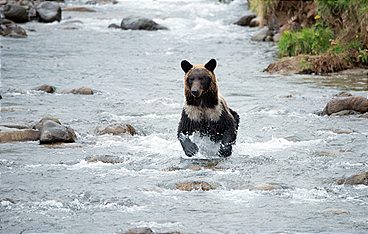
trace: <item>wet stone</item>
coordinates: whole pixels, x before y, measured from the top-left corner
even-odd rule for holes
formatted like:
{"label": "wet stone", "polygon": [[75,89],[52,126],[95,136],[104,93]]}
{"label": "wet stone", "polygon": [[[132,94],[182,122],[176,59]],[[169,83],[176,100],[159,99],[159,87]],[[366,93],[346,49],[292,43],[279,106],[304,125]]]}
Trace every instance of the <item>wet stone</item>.
{"label": "wet stone", "polygon": [[40,144],[44,144],[65,143],[70,143],[75,142],[76,138],[75,131],[70,128],[62,125],[50,120],[46,120],[43,125],[41,129]]}
{"label": "wet stone", "polygon": [[143,228],[134,228],[130,229],[125,232],[122,233],[126,234],[154,234],[153,230],[151,228],[145,227],[141,227]]}
{"label": "wet stone", "polygon": [[89,163],[95,163],[99,162],[113,164],[123,163],[124,161],[124,159],[117,156],[107,155],[94,155],[85,159]]}
{"label": "wet stone", "polygon": [[40,136],[40,132],[37,130],[29,129],[25,129],[27,130],[0,131],[0,143],[12,142],[17,141],[35,141],[39,140]]}
{"label": "wet stone", "polygon": [[35,89],[35,90],[47,92],[45,93],[53,93],[57,90],[56,89],[55,87],[50,85],[45,84],[40,86],[36,88]]}
{"label": "wet stone", "polygon": [[339,179],[337,182],[337,184],[342,185],[342,184],[349,185],[367,185],[368,187],[368,172],[364,172],[362,173],[348,177],[348,178]]}
{"label": "wet stone", "polygon": [[198,190],[207,191],[215,189],[215,186],[207,182],[201,181],[194,181],[192,182],[184,182],[176,183],[175,185],[176,189],[183,191],[189,191]]}
{"label": "wet stone", "polygon": [[136,134],[136,132],[135,128],[131,125],[130,124],[116,123],[103,128],[98,128],[96,131],[98,135],[109,134],[116,135],[127,134],[132,135],[132,136]]}

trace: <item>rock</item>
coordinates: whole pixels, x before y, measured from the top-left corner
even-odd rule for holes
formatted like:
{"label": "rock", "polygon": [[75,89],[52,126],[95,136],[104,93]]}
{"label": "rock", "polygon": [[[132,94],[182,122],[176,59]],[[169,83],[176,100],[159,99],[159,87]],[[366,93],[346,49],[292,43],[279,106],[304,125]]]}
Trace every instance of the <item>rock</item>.
{"label": "rock", "polygon": [[45,1],[46,2],[42,2],[37,5],[36,9],[39,22],[43,22],[48,23],[56,21],[60,22],[62,18],[62,12],[61,8],[59,4],[55,2]]}
{"label": "rock", "polygon": [[42,128],[42,127],[46,121],[50,120],[60,125],[61,125],[61,122],[55,117],[49,116],[45,116],[47,117],[44,117],[37,123],[31,128],[39,130],[43,129]]}
{"label": "rock", "polygon": [[112,24],[111,24],[107,27],[110,28],[116,29],[120,29],[122,28],[118,25],[114,23]]}
{"label": "rock", "polygon": [[3,36],[15,38],[26,38],[27,36],[26,30],[17,25],[13,22],[9,20],[5,19],[1,21],[0,28],[0,35]]}
{"label": "rock", "polygon": [[117,123],[108,126],[104,128],[100,128],[96,131],[98,135],[109,134],[117,135],[124,134],[134,135],[136,134],[136,130],[135,129],[132,125],[128,124]]}
{"label": "rock", "polygon": [[71,6],[63,8],[63,11],[67,11],[80,12],[96,12],[96,10],[93,10],[95,9],[79,6]]}
{"label": "rock", "polygon": [[342,215],[346,214],[346,215],[350,214],[350,212],[346,210],[334,208],[329,208],[322,211],[322,212],[327,215],[327,214],[338,215]]}
{"label": "rock", "polygon": [[39,140],[40,136],[40,132],[37,130],[29,129],[25,129],[27,130],[6,131],[0,131],[0,143],[10,142],[17,141],[35,141]]}
{"label": "rock", "polygon": [[94,155],[85,159],[89,163],[94,163],[99,162],[112,164],[123,163],[124,161],[124,159],[117,156],[107,155]]}
{"label": "rock", "polygon": [[279,42],[279,41],[281,37],[281,33],[276,33],[273,37],[273,41],[275,42]]}
{"label": "rock", "polygon": [[252,15],[246,15],[242,17],[237,21],[234,24],[241,26],[249,26],[251,22],[251,20],[255,19],[256,17],[256,15],[254,14],[250,14]]}
{"label": "rock", "polygon": [[118,1],[116,0],[90,0],[88,1],[84,4],[91,5],[102,5],[109,4],[113,4],[113,5],[118,3]]}
{"label": "rock", "polygon": [[124,30],[147,30],[151,31],[158,30],[167,30],[167,28],[158,24],[154,21],[150,19],[142,17],[131,16],[131,17],[124,18],[121,22],[121,28]]}
{"label": "rock", "polygon": [[215,189],[216,188],[212,185],[206,182],[202,181],[194,181],[192,182],[185,182],[177,183],[175,184],[176,188],[177,189],[183,191],[187,191],[198,190],[207,191]]}
{"label": "rock", "polygon": [[151,228],[145,227],[141,227],[143,228],[136,228],[130,229],[123,233],[126,234],[154,234],[153,230]]}
{"label": "rock", "polygon": [[24,23],[28,21],[28,15],[27,10],[23,7],[18,5],[8,4],[10,5],[5,5],[3,8],[3,13],[6,19],[10,20],[16,23]]}
{"label": "rock", "polygon": [[342,184],[351,185],[360,185],[360,184],[364,185],[368,185],[368,172],[363,172],[363,173],[355,175],[352,176],[345,179],[339,179],[337,182],[337,184],[342,185]]}
{"label": "rock", "polygon": [[343,115],[355,113],[354,112],[364,113],[368,112],[368,99],[364,97],[360,96],[348,96],[350,97],[338,98],[334,98],[328,102],[326,106],[323,111],[323,114],[328,115],[329,115],[343,111],[348,111]]}
{"label": "rock", "polygon": [[40,142],[40,144],[44,144],[65,143],[70,143],[75,142],[76,138],[76,136],[74,130],[68,127],[66,127],[51,120],[46,120],[43,125],[41,129]]}
{"label": "rock", "polygon": [[255,190],[266,191],[270,191],[277,190],[286,189],[290,188],[286,186],[281,184],[275,183],[264,183],[256,185],[254,187]]}
{"label": "rock", "polygon": [[260,19],[257,17],[258,18],[254,18],[250,21],[249,26],[250,27],[257,27],[261,25],[260,23]]}
{"label": "rock", "polygon": [[273,35],[273,34],[269,29],[268,27],[265,27],[263,28],[258,32],[254,34],[251,38],[252,41],[266,41],[266,40],[268,37]]}
{"label": "rock", "polygon": [[339,94],[337,94],[333,96],[340,97],[347,97],[352,96],[352,94],[347,92],[342,91],[342,92],[337,93]]}
{"label": "rock", "polygon": [[0,0],[0,6],[5,5],[9,2],[6,0]]}
{"label": "rock", "polygon": [[73,94],[88,95],[93,95],[94,93],[92,89],[88,87],[82,87],[78,88],[62,90],[61,93],[67,94],[69,93]]}
{"label": "rock", "polygon": [[56,89],[55,87],[50,85],[45,84],[40,86],[36,88],[35,89],[35,90],[47,92],[45,93],[53,93],[57,90]]}

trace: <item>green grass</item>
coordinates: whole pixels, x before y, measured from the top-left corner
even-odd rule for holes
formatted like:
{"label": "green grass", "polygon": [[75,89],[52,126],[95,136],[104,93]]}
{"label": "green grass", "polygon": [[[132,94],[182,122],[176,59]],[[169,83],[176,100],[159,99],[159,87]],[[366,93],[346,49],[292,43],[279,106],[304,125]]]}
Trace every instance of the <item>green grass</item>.
{"label": "green grass", "polygon": [[306,54],[315,55],[323,53],[327,51],[330,47],[330,41],[334,39],[334,35],[332,31],[328,28],[317,26],[309,28],[305,28],[299,31],[293,32],[289,31],[285,31],[282,35],[279,42],[278,41],[279,57],[294,56],[301,54]]}

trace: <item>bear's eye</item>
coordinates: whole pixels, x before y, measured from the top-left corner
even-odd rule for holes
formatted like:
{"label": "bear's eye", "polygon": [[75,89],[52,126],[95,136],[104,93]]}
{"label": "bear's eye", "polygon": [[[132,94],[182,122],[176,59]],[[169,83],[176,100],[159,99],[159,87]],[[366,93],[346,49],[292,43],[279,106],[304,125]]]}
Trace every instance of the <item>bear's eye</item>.
{"label": "bear's eye", "polygon": [[190,77],[189,80],[191,82],[193,82],[194,81],[194,77]]}

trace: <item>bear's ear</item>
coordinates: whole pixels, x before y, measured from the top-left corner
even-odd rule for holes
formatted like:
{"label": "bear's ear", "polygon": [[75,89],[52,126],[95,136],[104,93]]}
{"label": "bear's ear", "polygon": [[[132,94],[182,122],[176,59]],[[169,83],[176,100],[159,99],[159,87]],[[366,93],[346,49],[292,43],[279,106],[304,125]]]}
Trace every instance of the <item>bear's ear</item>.
{"label": "bear's ear", "polygon": [[186,73],[190,70],[192,69],[193,65],[188,62],[187,60],[183,60],[182,62],[181,60],[181,66],[182,70]]}
{"label": "bear's ear", "polygon": [[210,61],[206,63],[204,67],[208,70],[212,72],[213,72],[216,67],[217,63],[215,59],[211,59]]}

